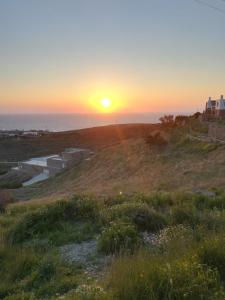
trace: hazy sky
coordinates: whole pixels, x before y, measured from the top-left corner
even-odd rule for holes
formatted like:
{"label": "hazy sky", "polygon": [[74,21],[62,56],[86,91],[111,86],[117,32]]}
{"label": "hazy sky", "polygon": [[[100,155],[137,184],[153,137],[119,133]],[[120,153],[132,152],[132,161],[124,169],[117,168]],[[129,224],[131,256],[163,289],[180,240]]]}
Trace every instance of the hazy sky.
{"label": "hazy sky", "polygon": [[221,0],[204,0],[204,2],[224,9],[224,13],[199,4],[193,0],[0,0],[0,113],[17,112],[87,112],[95,110],[91,102],[102,97],[109,97],[118,102],[120,111],[138,112],[145,111],[195,111],[202,108],[207,96],[217,97],[225,91],[225,2]]}

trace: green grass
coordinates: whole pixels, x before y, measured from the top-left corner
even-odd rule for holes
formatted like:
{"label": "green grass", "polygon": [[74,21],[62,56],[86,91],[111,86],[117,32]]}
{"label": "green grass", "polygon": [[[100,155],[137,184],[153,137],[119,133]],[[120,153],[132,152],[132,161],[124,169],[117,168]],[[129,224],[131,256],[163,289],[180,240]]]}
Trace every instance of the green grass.
{"label": "green grass", "polygon": [[[85,196],[75,196],[69,199],[51,202],[29,202],[22,204],[10,204],[6,210],[0,216],[0,236],[1,240],[0,255],[0,299],[10,300],[15,299],[52,300],[62,296],[67,300],[96,300],[140,300],[171,300],[224,299],[225,270],[225,194],[223,190],[216,190],[214,196],[209,196],[194,194],[189,192],[140,194],[122,195],[105,199],[97,199]],[[114,254],[113,262],[106,271],[105,276],[98,282],[86,274],[85,267],[72,265],[65,262],[60,255],[59,247],[67,244],[79,243],[93,239],[97,239],[98,243],[99,254],[103,255]],[[143,239],[143,232],[155,235],[156,241],[149,247]]]}
{"label": "green grass", "polygon": [[[78,198],[74,197],[69,201],[58,201],[35,210],[26,212],[11,229],[8,233],[8,239],[11,243],[15,244],[22,243],[28,240],[35,239],[42,239],[48,237],[57,236],[61,231],[65,235],[79,236],[78,232],[82,229],[80,224],[75,224],[76,222],[83,221],[88,221],[86,222],[95,221],[97,222],[97,215],[98,213],[97,202],[88,198]],[[86,232],[89,225],[85,224],[84,229],[86,225]],[[89,227],[92,232],[92,229],[90,225]],[[60,239],[58,236],[57,243]],[[94,227],[96,228],[96,224]]]}
{"label": "green grass", "polygon": [[121,300],[136,300],[140,299],[147,300],[180,300],[184,299],[193,300],[223,299],[225,295],[220,283],[216,270],[203,267],[195,257],[175,259],[150,255],[150,254],[141,252],[134,256],[120,258],[113,266],[107,279],[107,283],[110,287],[116,299]]}
{"label": "green grass", "polygon": [[33,299],[49,299],[57,294],[62,294],[79,285],[80,270],[74,268],[63,263],[57,254],[53,252],[40,255],[32,251],[15,247],[5,246],[0,248],[0,258],[1,262],[0,275],[1,280],[0,285],[0,299],[14,299],[13,297],[17,298],[23,294],[27,297],[33,295]]}

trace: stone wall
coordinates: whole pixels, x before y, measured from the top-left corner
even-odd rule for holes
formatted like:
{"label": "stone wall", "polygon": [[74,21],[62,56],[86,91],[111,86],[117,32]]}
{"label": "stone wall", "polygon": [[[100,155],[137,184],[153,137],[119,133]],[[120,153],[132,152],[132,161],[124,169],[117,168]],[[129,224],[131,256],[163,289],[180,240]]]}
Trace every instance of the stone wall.
{"label": "stone wall", "polygon": [[19,169],[23,170],[25,172],[30,174],[31,175],[36,175],[42,172],[43,172],[44,168],[44,167],[36,165],[29,164],[25,162],[21,162],[20,164],[19,162]]}
{"label": "stone wall", "polygon": [[210,124],[209,125],[208,132],[208,136],[213,139],[217,139],[224,140],[225,142],[225,125],[221,125],[214,123]]}

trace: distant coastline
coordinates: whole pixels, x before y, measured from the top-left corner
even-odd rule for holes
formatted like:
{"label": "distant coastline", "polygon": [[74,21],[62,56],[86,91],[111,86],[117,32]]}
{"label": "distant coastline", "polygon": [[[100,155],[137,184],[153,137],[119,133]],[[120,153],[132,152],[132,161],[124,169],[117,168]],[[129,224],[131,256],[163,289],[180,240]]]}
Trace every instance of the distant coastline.
{"label": "distant coastline", "polygon": [[140,123],[158,123],[159,119],[164,113],[157,112],[159,113],[140,113],[118,114],[52,114],[0,114],[0,130],[47,130],[53,132],[58,132],[63,131],[74,130],[106,125],[115,124]]}

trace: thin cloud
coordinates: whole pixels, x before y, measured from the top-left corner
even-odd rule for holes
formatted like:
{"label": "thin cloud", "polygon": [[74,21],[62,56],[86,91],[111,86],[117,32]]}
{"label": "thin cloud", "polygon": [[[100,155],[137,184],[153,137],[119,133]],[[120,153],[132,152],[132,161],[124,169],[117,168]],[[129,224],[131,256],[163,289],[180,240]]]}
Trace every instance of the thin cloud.
{"label": "thin cloud", "polygon": [[[219,12],[225,14],[225,9],[223,9],[215,5],[213,5],[202,0],[193,0],[200,5],[204,6],[209,7],[209,8]],[[225,3],[225,0],[219,0],[221,1]]]}

